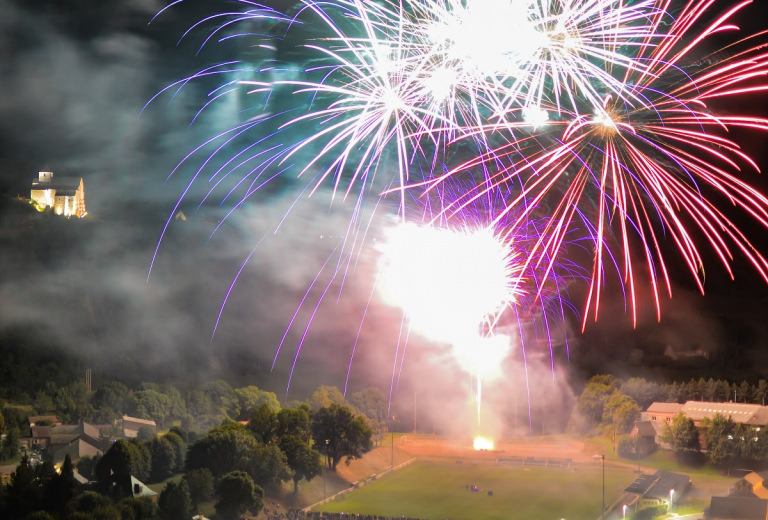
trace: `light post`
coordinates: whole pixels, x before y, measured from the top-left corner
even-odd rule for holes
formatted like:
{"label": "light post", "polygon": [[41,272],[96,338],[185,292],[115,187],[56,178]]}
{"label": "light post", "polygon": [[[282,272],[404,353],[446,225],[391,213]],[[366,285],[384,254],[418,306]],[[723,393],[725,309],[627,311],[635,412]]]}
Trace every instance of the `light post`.
{"label": "light post", "polygon": [[323,473],[323,481],[324,497],[324,501],[326,498],[326,492],[327,472],[328,466],[330,462],[329,453],[328,454],[330,439],[326,439],[325,441],[326,449],[326,462]]}
{"label": "light post", "polygon": [[673,505],[673,500],[675,491],[674,489],[670,489],[670,493],[669,508],[667,509],[671,510]]}
{"label": "light post", "polygon": [[622,507],[622,511],[623,519],[627,518],[626,517],[626,514],[628,506],[625,503]]}
{"label": "light post", "polygon": [[394,463],[394,432],[393,428],[395,419],[395,416],[392,416],[390,425],[391,441],[391,470],[393,469]]}
{"label": "light post", "polygon": [[601,453],[602,473],[602,496],[601,515],[601,519],[603,518],[605,510],[605,455]]}
{"label": "light post", "polygon": [[605,454],[600,454],[595,456],[595,458],[599,457],[601,461],[602,469],[602,502],[600,520],[602,520],[604,516],[605,508]]}

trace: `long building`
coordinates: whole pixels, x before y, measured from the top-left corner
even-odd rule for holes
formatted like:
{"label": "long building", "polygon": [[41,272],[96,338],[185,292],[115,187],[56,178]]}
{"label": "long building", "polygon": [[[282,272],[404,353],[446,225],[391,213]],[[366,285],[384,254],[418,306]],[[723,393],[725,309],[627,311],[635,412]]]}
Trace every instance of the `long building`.
{"label": "long building", "polygon": [[754,404],[693,401],[688,401],[684,403],[655,402],[650,405],[647,411],[643,413],[642,420],[646,420],[663,426],[671,423],[673,419],[678,413],[682,413],[686,417],[692,419],[698,427],[704,419],[712,419],[717,415],[732,419],[736,423],[747,424],[756,428],[765,427],[768,423],[768,407]]}

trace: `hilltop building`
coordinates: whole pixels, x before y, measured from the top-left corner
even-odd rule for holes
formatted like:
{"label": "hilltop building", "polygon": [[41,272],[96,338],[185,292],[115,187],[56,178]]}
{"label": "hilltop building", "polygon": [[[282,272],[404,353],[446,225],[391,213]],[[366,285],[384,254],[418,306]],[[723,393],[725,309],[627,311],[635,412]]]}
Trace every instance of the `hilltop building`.
{"label": "hilltop building", "polygon": [[81,218],[86,215],[84,183],[82,178],[72,177],[62,177],[54,179],[54,172],[40,171],[37,179],[32,181],[30,200],[40,208],[52,208],[55,214],[64,216]]}

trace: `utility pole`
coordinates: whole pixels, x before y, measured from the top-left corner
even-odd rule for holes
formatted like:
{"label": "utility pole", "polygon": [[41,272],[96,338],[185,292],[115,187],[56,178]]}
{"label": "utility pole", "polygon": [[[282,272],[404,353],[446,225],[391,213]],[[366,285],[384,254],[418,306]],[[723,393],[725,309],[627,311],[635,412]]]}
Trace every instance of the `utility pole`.
{"label": "utility pole", "polygon": [[392,416],[392,420],[390,424],[391,442],[391,469],[393,469],[394,463],[394,432],[393,428],[395,419],[395,416]]}
{"label": "utility pole", "polygon": [[605,510],[605,455],[601,453],[602,471],[602,506],[600,518],[602,520],[604,516]]}

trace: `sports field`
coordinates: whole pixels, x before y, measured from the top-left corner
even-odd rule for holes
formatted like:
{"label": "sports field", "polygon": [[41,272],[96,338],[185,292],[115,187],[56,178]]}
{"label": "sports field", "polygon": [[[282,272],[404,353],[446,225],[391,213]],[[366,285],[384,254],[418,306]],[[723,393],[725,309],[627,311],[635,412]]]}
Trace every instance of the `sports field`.
{"label": "sports field", "polygon": [[[595,520],[600,514],[602,498],[602,472],[600,466],[571,469],[504,465],[485,461],[453,460],[417,462],[371,483],[315,510],[320,511],[352,513],[428,519],[477,520],[505,519],[510,520]],[[607,507],[636,476],[630,469],[605,467],[605,498]]]}

